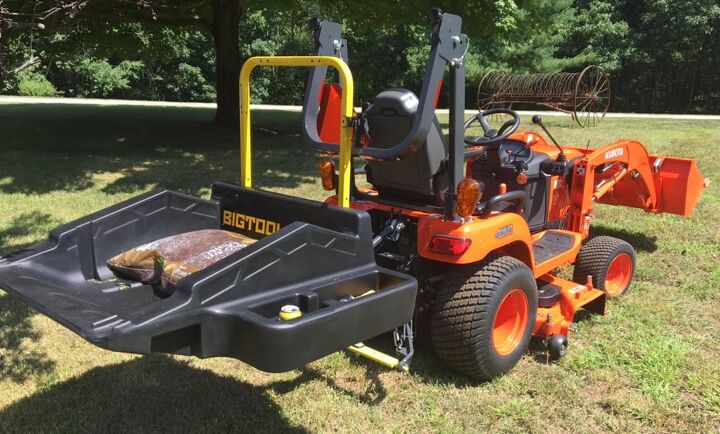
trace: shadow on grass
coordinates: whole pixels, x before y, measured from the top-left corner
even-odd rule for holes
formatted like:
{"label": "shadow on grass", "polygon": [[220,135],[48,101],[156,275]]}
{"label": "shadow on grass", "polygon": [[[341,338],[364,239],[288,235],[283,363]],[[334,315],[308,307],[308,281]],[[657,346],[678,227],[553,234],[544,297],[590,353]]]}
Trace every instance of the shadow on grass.
{"label": "shadow on grass", "polygon": [[[33,376],[53,373],[55,363],[47,358],[46,354],[40,351],[27,349],[23,343],[27,341],[37,341],[40,336],[33,328],[30,318],[35,312],[29,305],[9,295],[0,295],[0,380],[9,379],[17,383],[21,383]],[[49,214],[37,212],[23,214],[14,219],[10,226],[0,232],[0,256],[7,254],[12,250],[22,250],[34,242],[16,245],[11,248],[5,245],[13,238],[31,236],[47,233],[47,228],[57,223]]]}
{"label": "shadow on grass", "polygon": [[33,329],[30,317],[35,313],[33,309],[23,302],[8,295],[0,295],[0,381],[7,379],[17,383],[21,383],[33,376],[52,373],[56,364],[48,358],[44,352],[26,349],[23,343],[28,340],[35,341],[41,336]]}
{"label": "shadow on grass", "polygon": [[[92,188],[96,182],[95,175],[121,175],[103,188],[104,193],[132,192],[157,186],[195,195],[216,180],[234,181],[239,179],[239,148],[236,128],[228,129],[219,128],[211,124],[213,110],[160,107],[111,107],[44,105],[23,105],[13,106],[0,104],[0,118],[3,124],[3,138],[0,149],[5,158],[0,160],[0,193],[43,194],[58,191],[78,191]],[[268,182],[267,187],[294,188],[305,182],[305,175],[315,176],[316,159],[299,134],[299,113],[276,111],[260,111],[254,115],[253,158],[258,181]]]}
{"label": "shadow on grass", "polygon": [[[491,383],[492,380],[488,381],[475,379],[467,377],[453,370],[443,363],[433,351],[428,342],[418,349],[410,367],[411,372],[423,383],[431,385],[438,385],[449,386],[457,388],[480,387]],[[543,339],[532,338],[525,354],[526,357],[530,357],[534,363],[541,365],[549,365],[557,362],[550,359]]]}
{"label": "shadow on grass", "polygon": [[0,414],[0,430],[19,432],[252,432],[306,432],[305,428],[294,426],[282,416],[281,408],[268,397],[265,388],[253,386],[209,371],[192,368],[183,362],[160,356],[146,356],[115,365],[94,368],[78,377],[56,384],[6,407]]}
{"label": "shadow on grass", "polygon": [[[139,192],[159,187],[194,195],[211,186],[212,182],[219,180],[231,182],[238,182],[240,173],[238,152],[234,150],[172,149],[158,148],[121,155],[116,151],[108,152],[101,151],[78,154],[72,156],[43,152],[15,152],[6,160],[0,161],[0,178],[6,178],[0,185],[0,193],[43,194],[59,191],[80,191],[92,188],[97,181],[93,177],[107,174],[114,178],[99,190],[108,194]],[[311,149],[303,144],[293,141],[292,145],[274,146],[258,141],[253,158],[255,181],[263,187],[297,188],[302,184],[311,184],[316,176],[317,159]]]}
{"label": "shadow on grass", "polygon": [[[102,188],[102,192],[110,194],[135,192],[147,190],[156,186],[193,195],[199,195],[201,190],[209,188],[214,181],[238,182],[240,173],[238,152],[234,151],[197,151],[193,152],[163,149],[145,159],[134,159],[133,163],[112,170],[120,173],[121,177]],[[271,145],[260,139],[253,150],[253,163],[254,181],[259,187],[295,189],[303,184],[313,184],[316,176],[317,159],[311,149],[303,144],[295,143],[291,145]]]}
{"label": "shadow on grass", "polygon": [[339,393],[352,398],[366,405],[377,405],[381,403],[387,395],[386,391],[378,377],[378,374],[382,368],[375,364],[363,359],[358,361],[367,369],[366,379],[369,380],[369,384],[365,391],[361,394],[349,390],[337,384],[334,379],[321,372],[306,366],[300,369],[301,375],[293,379],[276,382],[272,383],[270,387],[276,393],[281,394],[285,394],[290,392],[304,384],[313,381],[322,381],[329,387]]}
{"label": "shadow on grass", "polygon": [[590,233],[590,237],[605,236],[609,236],[621,239],[632,245],[637,251],[641,251],[651,253],[657,250],[657,236],[649,236],[643,233],[621,229],[617,229],[599,225],[591,226]]}
{"label": "shadow on grass", "polygon": [[0,257],[13,251],[21,250],[33,244],[38,241],[37,239],[22,244],[16,245],[11,248],[6,246],[11,239],[30,236],[37,237],[42,237],[48,233],[51,228],[61,223],[46,213],[35,211],[36,212],[26,213],[14,218],[11,224],[6,228],[0,231]]}
{"label": "shadow on grass", "polygon": [[482,381],[473,379],[462,375],[452,370],[439,359],[432,349],[429,341],[416,344],[416,353],[410,365],[410,372],[420,381],[425,384],[450,386],[460,388],[480,386],[486,383]]}
{"label": "shadow on grass", "polygon": [[[428,384],[439,384],[461,388],[481,385],[485,382],[467,377],[452,370],[440,360],[433,350],[429,336],[415,339],[415,353],[409,365],[410,373],[421,382]],[[358,355],[350,353],[353,363],[364,366],[368,373],[368,378],[376,378],[379,373],[389,369]],[[395,351],[390,334],[385,334],[367,341],[368,345],[387,354],[394,355]]]}

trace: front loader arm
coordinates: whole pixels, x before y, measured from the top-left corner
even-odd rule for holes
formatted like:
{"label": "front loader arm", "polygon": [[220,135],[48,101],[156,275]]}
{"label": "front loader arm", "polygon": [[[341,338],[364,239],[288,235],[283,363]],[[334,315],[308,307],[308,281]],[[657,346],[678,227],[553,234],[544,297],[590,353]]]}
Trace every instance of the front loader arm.
{"label": "front loader arm", "polygon": [[576,162],[573,169],[571,195],[571,207],[569,219],[571,230],[581,232],[585,238],[588,232],[592,210],[595,202],[639,208],[651,212],[667,212],[686,216],[690,214],[702,190],[707,184],[707,180],[701,177],[694,160],[669,157],[651,156],[643,144],[633,140],[622,140],[590,152]]}
{"label": "front loader arm", "polygon": [[592,211],[594,203],[613,190],[618,183],[630,177],[635,200],[634,205],[652,212],[657,208],[657,196],[650,163],[650,157],[645,147],[638,141],[625,140],[594,150],[575,164],[572,178],[570,224],[573,231],[581,232],[586,237],[590,222],[589,217]]}

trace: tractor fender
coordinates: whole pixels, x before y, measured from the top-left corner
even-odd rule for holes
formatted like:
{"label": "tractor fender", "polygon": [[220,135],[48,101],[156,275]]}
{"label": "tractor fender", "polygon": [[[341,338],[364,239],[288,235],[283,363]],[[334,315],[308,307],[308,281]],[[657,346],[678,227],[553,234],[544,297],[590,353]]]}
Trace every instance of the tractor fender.
{"label": "tractor fender", "polygon": [[[498,253],[515,257],[525,263],[532,269],[534,262],[531,233],[526,221],[523,217],[515,213],[508,212],[494,214],[486,218],[474,217],[468,221],[447,221],[436,215],[428,215],[418,219],[418,253],[420,257],[444,263],[455,264],[469,264],[481,261],[493,253]],[[470,244],[466,251],[457,255],[446,253],[440,253],[431,249],[431,242],[435,236],[442,236],[470,240]]]}

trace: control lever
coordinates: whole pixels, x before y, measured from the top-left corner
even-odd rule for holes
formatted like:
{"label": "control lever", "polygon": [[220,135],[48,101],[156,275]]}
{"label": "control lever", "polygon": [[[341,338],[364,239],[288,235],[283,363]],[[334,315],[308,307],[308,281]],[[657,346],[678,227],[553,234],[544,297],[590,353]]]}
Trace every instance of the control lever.
{"label": "control lever", "polygon": [[361,107],[361,112],[357,114],[355,119],[356,125],[354,137],[353,144],[355,148],[362,148],[363,135],[369,135],[369,132],[367,122],[367,111],[371,104],[367,102],[364,102]]}
{"label": "control lever", "polygon": [[555,139],[542,122],[542,119],[540,115],[533,115],[532,120],[533,124],[538,125],[542,128],[547,135],[552,141],[559,150],[560,152],[557,161],[561,162],[566,161],[566,158],[562,148]]}

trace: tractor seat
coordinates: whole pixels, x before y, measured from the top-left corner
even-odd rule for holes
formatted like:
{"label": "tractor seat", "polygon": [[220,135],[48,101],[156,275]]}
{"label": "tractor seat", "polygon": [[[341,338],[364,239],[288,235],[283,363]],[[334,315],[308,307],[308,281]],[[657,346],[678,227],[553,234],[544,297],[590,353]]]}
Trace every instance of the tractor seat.
{"label": "tractor seat", "polygon": [[[366,165],[367,178],[381,197],[422,204],[441,205],[448,184],[446,164],[448,156],[448,144],[436,116],[426,136],[413,145],[409,154],[390,160],[369,160]],[[399,143],[409,134],[420,102],[414,93],[405,89],[389,89],[378,94],[374,102],[366,111],[367,131],[372,147],[389,148]]]}

